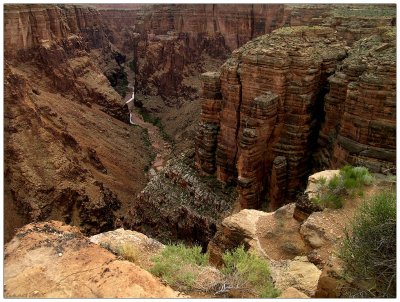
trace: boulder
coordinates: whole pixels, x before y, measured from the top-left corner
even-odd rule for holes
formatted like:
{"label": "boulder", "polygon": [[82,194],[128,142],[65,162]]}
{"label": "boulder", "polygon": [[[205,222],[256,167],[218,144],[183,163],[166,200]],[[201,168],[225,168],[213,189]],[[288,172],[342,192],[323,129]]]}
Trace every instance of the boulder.
{"label": "boulder", "polygon": [[272,261],[270,265],[271,269],[272,277],[274,281],[275,287],[281,290],[287,289],[289,287],[293,287],[310,297],[314,296],[315,292],[316,292],[319,279],[321,272],[316,266],[308,261],[307,258],[308,257],[300,256],[292,260],[288,260]]}
{"label": "boulder", "polygon": [[293,299],[304,298],[308,298],[310,297],[306,295],[297,289],[293,287],[289,287],[282,292],[278,298],[288,298]]}
{"label": "boulder", "polygon": [[334,177],[338,175],[339,175],[340,170],[325,170],[313,174],[308,177],[308,181],[306,191],[305,189],[305,194],[306,194],[309,200],[310,200],[317,197],[320,190],[320,183],[321,179],[325,179],[326,183],[326,184]]}
{"label": "boulder", "polygon": [[274,212],[267,213],[262,211],[246,209],[224,219],[213,239],[209,243],[208,248],[211,263],[218,266],[222,265],[222,256],[225,251],[234,249],[242,245],[248,250],[253,252],[259,256],[268,259],[278,260],[283,259],[291,259],[300,254],[306,254],[308,250],[299,233],[300,223],[293,218],[295,206],[293,203],[280,208]]}

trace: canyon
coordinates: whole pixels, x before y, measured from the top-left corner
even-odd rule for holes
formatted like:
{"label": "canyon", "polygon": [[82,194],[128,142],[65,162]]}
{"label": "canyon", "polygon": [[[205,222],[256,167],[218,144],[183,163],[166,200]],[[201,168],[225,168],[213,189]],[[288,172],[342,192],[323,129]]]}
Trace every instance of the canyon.
{"label": "canyon", "polygon": [[[189,245],[199,245],[210,254],[212,264],[221,265],[221,253],[241,244],[275,263],[273,279],[283,292],[292,285],[306,296],[331,295],[317,280],[329,273],[328,264],[311,261],[315,248],[309,239],[313,223],[322,221],[310,206],[301,203],[309,176],[316,172],[339,168],[347,164],[366,167],[373,173],[396,175],[396,5],[272,4],[6,4],[4,10],[4,232],[10,276],[17,279],[14,270],[23,255],[18,252],[17,245],[40,252],[43,242],[56,242],[58,233],[69,239],[64,242],[73,257],[76,250],[92,255],[100,252],[99,263],[104,271],[111,262],[117,271],[131,270],[148,281],[136,284],[137,292],[128,292],[133,285],[125,282],[121,294],[90,284],[90,291],[80,291],[64,282],[62,291],[47,290],[46,298],[71,292],[82,297],[181,297],[180,293],[162,284],[147,272],[137,267],[125,267],[108,252],[93,247],[85,237],[121,228],[140,232],[162,242],[183,242]],[[286,284],[292,266],[310,270],[311,284]],[[316,250],[325,261],[338,238],[325,238],[329,246]],[[7,296],[31,295],[34,289],[26,291],[18,286],[7,288]],[[264,235],[278,226],[278,219],[285,220],[285,227],[273,234],[274,241]],[[125,104],[135,88],[135,106],[128,108]],[[112,285],[122,277],[118,274],[102,281]],[[67,260],[58,259],[57,265],[47,268],[53,271]],[[93,276],[88,274],[79,281],[88,284]],[[53,252],[46,250],[46,259],[53,259]],[[296,243],[288,248],[285,236]],[[19,276],[25,282],[30,273]],[[136,125],[130,125],[130,112]],[[276,248],[266,252],[268,244]]]}

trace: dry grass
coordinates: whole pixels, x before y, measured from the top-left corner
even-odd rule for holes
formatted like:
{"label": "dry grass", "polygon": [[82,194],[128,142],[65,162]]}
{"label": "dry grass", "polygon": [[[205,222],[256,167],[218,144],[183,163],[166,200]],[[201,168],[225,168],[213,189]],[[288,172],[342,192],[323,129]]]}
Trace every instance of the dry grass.
{"label": "dry grass", "polygon": [[132,245],[131,244],[123,243],[118,248],[118,255],[129,261],[134,263],[138,261],[140,256],[140,254],[138,250]]}

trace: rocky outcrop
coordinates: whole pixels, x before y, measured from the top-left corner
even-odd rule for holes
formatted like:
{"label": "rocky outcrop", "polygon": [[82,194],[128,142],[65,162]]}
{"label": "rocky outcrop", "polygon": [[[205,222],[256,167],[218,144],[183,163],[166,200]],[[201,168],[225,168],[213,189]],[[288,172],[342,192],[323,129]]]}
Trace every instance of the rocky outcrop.
{"label": "rocky outcrop", "polygon": [[[285,205],[274,212],[268,213],[256,210],[246,209],[225,218],[219,226],[215,235],[208,245],[208,251],[210,255],[210,263],[217,266],[223,266],[223,253],[243,245],[245,249],[268,261],[271,269],[271,273],[275,286],[283,292],[291,286],[310,297],[341,297],[351,281],[347,280],[343,271],[343,266],[338,255],[346,233],[357,210],[363,203],[365,199],[379,191],[388,189],[393,185],[384,181],[385,177],[377,175],[375,183],[364,190],[364,197],[350,197],[343,202],[343,209],[321,209],[304,217],[303,221],[296,220],[296,204]],[[327,177],[335,175],[335,171],[322,171],[310,177],[311,181],[323,176]],[[308,187],[310,192],[313,184],[310,182]]]}
{"label": "rocky outcrop", "polygon": [[136,230],[164,242],[172,241],[182,241],[202,245],[204,249],[215,232],[217,223],[231,212],[236,195],[233,187],[227,187],[222,185],[213,178],[199,175],[193,165],[194,152],[191,150],[167,162],[164,168],[152,178],[131,206],[129,218],[125,223],[126,227]]}
{"label": "rocky outcrop", "polygon": [[200,170],[208,174],[213,174],[216,168],[215,157],[214,155],[217,147],[217,137],[220,125],[220,116],[219,116],[223,103],[220,91],[220,74],[216,72],[209,72],[201,75],[203,86],[201,105],[201,120],[199,124],[196,139],[196,145],[198,146],[196,154],[196,163],[200,165]]}
{"label": "rocky outcrop", "polygon": [[320,147],[316,157],[318,167],[340,167],[345,164],[365,166],[371,171],[376,172],[394,171],[396,154],[395,148],[396,118],[396,59],[395,30],[391,28],[380,28],[381,34],[363,39],[355,43],[354,47],[350,50],[349,55],[340,65],[337,72],[329,78],[330,90],[325,99],[325,121],[322,126],[318,142]]}
{"label": "rocky outcrop", "polygon": [[296,257],[292,260],[288,260],[274,261],[270,264],[271,267],[272,277],[274,281],[275,287],[282,291],[283,290],[293,287],[294,288],[304,295],[311,297],[315,295],[317,288],[321,272],[316,266],[308,261],[307,257]]}
{"label": "rocky outcrop", "polygon": [[323,170],[325,171],[318,172],[313,174],[308,177],[308,181],[306,189],[304,193],[306,194],[308,199],[310,200],[314,198],[318,197],[318,193],[320,192],[321,180],[325,183],[329,183],[329,181],[340,174],[340,170]]}
{"label": "rocky outcrop", "polygon": [[150,238],[143,234],[132,230],[124,230],[123,227],[115,230],[97,234],[89,238],[91,242],[99,245],[115,254],[124,258],[128,256],[134,263],[142,268],[147,269],[152,265],[152,258],[157,255],[163,250],[165,246],[157,240]]}
{"label": "rocky outcrop", "polygon": [[131,262],[120,260],[110,252],[93,243],[81,234],[78,228],[65,225],[56,221],[33,223],[19,229],[15,237],[5,247],[4,272],[4,295],[8,298],[176,298],[181,295],[162,283],[148,272],[140,268]]}
{"label": "rocky outcrop", "polygon": [[276,211],[267,213],[262,211],[246,209],[224,219],[219,227],[217,232],[208,245],[208,249],[210,256],[210,263],[218,266],[222,265],[222,256],[225,251],[234,249],[242,245],[248,250],[255,252],[259,256],[272,260],[291,259],[298,255],[306,254],[308,250],[303,241],[299,233],[300,223],[293,218],[295,204],[290,204],[280,208]]}
{"label": "rocky outcrop", "polygon": [[[267,194],[271,197],[272,204],[276,207],[285,201],[279,198],[291,197],[304,181],[311,169],[309,164],[316,141],[316,131],[320,122],[320,114],[323,104],[322,98],[327,77],[334,72],[336,64],[345,57],[344,45],[331,29],[320,27],[295,27],[276,30],[270,35],[260,37],[248,43],[234,52],[232,57],[221,68],[221,93],[224,100],[220,118],[217,147],[214,154],[218,179],[225,182],[233,179],[238,183],[239,198],[242,208],[259,208]],[[281,185],[280,191],[274,192],[270,186]],[[204,165],[202,157],[198,156],[198,167]],[[208,162],[212,154],[208,154]]]}
{"label": "rocky outcrop", "polygon": [[304,295],[313,296],[315,293],[321,271],[312,263],[308,261],[306,255],[308,254],[309,248],[302,238],[299,232],[300,228],[300,223],[292,217],[295,207],[294,203],[280,208],[277,211],[268,213],[255,210],[246,209],[224,219],[213,239],[209,242],[208,251],[210,255],[210,263],[217,266],[223,265],[222,256],[226,251],[234,249],[242,245],[250,252],[254,253],[260,257],[267,259],[270,265],[272,279],[273,277],[275,287],[282,291],[290,287],[294,287]]}
{"label": "rocky outcrop", "polygon": [[298,298],[309,298],[309,297],[300,291],[293,287],[289,287],[283,291],[278,298],[289,298],[293,299]]}

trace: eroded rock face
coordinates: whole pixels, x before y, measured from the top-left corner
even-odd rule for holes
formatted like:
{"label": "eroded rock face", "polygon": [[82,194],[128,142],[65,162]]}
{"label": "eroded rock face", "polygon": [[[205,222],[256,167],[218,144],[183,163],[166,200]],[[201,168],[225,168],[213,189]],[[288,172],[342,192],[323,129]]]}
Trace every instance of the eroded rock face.
{"label": "eroded rock face", "polygon": [[213,178],[199,175],[193,164],[193,150],[168,161],[165,167],[151,179],[145,188],[138,196],[137,200],[132,204],[126,226],[164,242],[173,241],[182,241],[202,245],[204,249],[216,231],[216,224],[231,211],[236,195],[233,187],[226,187],[222,185]]}
{"label": "eroded rock face", "polygon": [[[246,209],[225,218],[219,226],[214,238],[209,242],[208,249],[211,264],[218,266],[223,264],[223,253],[243,245],[245,249],[268,261],[271,269],[271,275],[277,288],[284,292],[287,288],[292,287],[310,297],[341,297],[345,291],[350,285],[343,270],[343,265],[338,255],[347,231],[351,228],[350,224],[358,208],[363,205],[364,200],[379,191],[390,189],[391,185],[384,180],[385,176],[380,176],[374,184],[364,188],[364,197],[350,197],[345,200],[341,209],[325,209],[306,215],[302,221],[295,219],[296,213],[296,205],[292,203],[279,208],[274,212],[268,213],[251,209]],[[338,171],[322,171],[310,177],[309,187],[313,187],[311,182],[322,175],[328,177],[334,175]],[[289,290],[287,295],[298,295],[297,291]]]}
{"label": "eroded rock face", "polygon": [[[295,27],[276,30],[270,35],[260,37],[235,50],[232,57],[221,67],[221,92],[223,100],[223,108],[220,113],[217,147],[214,154],[218,179],[225,182],[232,180],[238,183],[239,198],[242,208],[259,208],[268,192],[275,208],[283,202],[282,198],[292,197],[312,168],[309,164],[316,141],[316,130],[320,121],[319,115],[323,105],[323,95],[327,77],[335,71],[336,64],[346,56],[343,44],[332,29],[320,27]],[[200,167],[212,159],[210,150],[205,161],[199,155],[197,162]],[[273,191],[272,186],[280,185],[280,191]]]}
{"label": "eroded rock face", "polygon": [[160,242],[141,233],[134,231],[120,228],[115,230],[97,234],[90,237],[90,241],[104,248],[121,257],[130,257],[134,263],[142,268],[147,269],[151,266],[153,257],[161,253],[165,246]]}
{"label": "eroded rock face", "polygon": [[108,41],[98,13],[93,9],[73,6],[37,5],[5,5],[5,74],[4,82],[5,96],[4,116],[5,136],[5,169],[6,241],[11,239],[14,229],[32,221],[55,219],[81,226],[84,231],[91,234],[112,229],[120,208],[127,204],[129,198],[140,190],[137,185],[144,182],[143,177],[148,151],[139,138],[135,144],[142,151],[136,152],[130,142],[130,138],[139,137],[141,131],[127,128],[123,121],[128,115],[121,105],[122,99],[113,89],[103,73],[117,66],[114,50]]}
{"label": "eroded rock face", "polygon": [[[13,61],[34,64],[44,72],[51,82],[50,85],[58,92],[71,95],[83,103],[96,103],[103,107],[104,111],[126,122],[126,112],[120,104],[119,96],[108,89],[98,90],[98,86],[109,86],[108,79],[103,75],[117,73],[123,60],[117,49],[110,43],[100,15],[95,9],[83,6],[65,5],[5,5],[5,58],[9,61]],[[92,72],[88,75],[88,69]]]}
{"label": "eroded rock face", "polygon": [[355,43],[348,56],[340,65],[337,72],[329,78],[330,90],[325,99],[325,121],[320,132],[318,143],[320,149],[315,157],[320,167],[340,167],[346,164],[365,166],[372,172],[385,172],[389,170],[394,170],[395,165],[396,101],[396,58],[395,28],[381,28],[381,34],[362,39]]}
{"label": "eroded rock face", "polygon": [[293,287],[288,287],[288,288],[284,290],[278,298],[293,298],[291,299],[298,298],[309,298],[309,297],[300,291]]}
{"label": "eroded rock face", "polygon": [[164,285],[148,272],[140,268],[131,262],[119,260],[110,252],[93,243],[80,232],[78,228],[69,226],[57,221],[33,223],[19,229],[15,237],[5,247],[4,271],[5,297],[12,298],[143,298],[179,298],[179,293]]}

